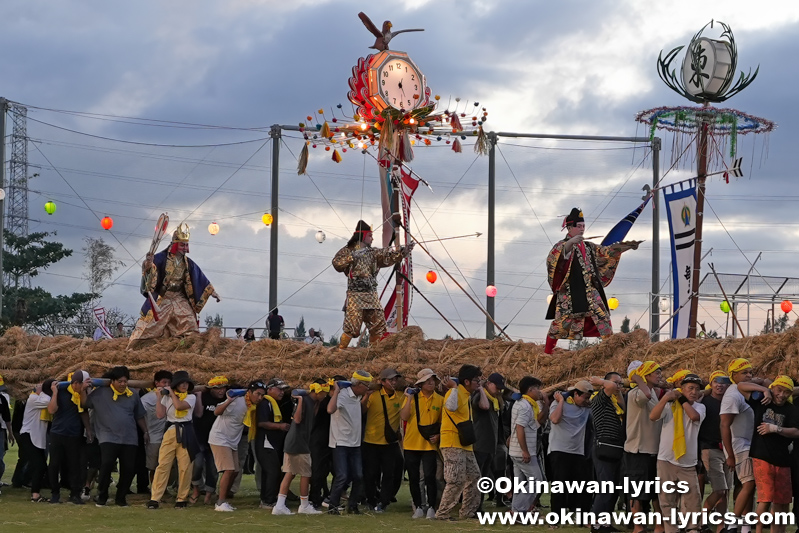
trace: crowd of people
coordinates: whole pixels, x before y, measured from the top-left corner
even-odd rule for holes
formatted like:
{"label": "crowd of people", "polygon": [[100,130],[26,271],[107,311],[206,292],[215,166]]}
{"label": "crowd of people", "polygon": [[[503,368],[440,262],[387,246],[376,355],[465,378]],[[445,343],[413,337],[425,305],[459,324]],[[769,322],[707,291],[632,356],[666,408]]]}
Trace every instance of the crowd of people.
{"label": "crowd of people", "polygon": [[[455,376],[440,376],[427,367],[411,378],[387,367],[374,377],[364,370],[318,379],[294,390],[280,376],[239,385],[220,375],[198,386],[186,371],[158,370],[149,387],[129,388],[130,373],[124,365],[110,369],[100,384],[84,370],[75,370],[64,382],[48,379],[12,408],[0,378],[0,431],[19,446],[19,460],[12,478],[13,487],[30,487],[31,502],[109,505],[112,472],[118,472],[113,503],[127,507],[129,493],[148,494],[147,509],[157,509],[173,496],[175,508],[206,504],[221,512],[231,512],[245,472],[254,472],[260,497],[259,509],[278,515],[303,514],[381,513],[394,504],[406,474],[412,503],[408,511],[414,519],[454,520],[457,506],[459,519],[469,519],[489,506],[522,513],[547,506],[538,493],[480,493],[476,482],[482,477],[529,480],[610,482],[636,488],[629,493],[577,491],[551,494],[550,510],[610,512],[622,507],[632,511],[672,512],[726,511],[731,502],[736,516],[787,510],[799,487],[799,450],[791,444],[799,435],[799,421],[792,402],[794,383],[787,375],[771,380],[754,377],[747,359],[734,359],[726,369],[703,378],[683,368],[666,380],[656,361],[635,361],[626,369],[579,381],[565,391],[544,392],[546,383],[525,375],[514,389],[499,372],[484,377],[479,367],[465,364]],[[690,522],[687,531],[736,531],[738,524],[713,525],[697,521]],[[656,490],[655,479],[689,487],[684,493]],[[654,529],[674,533],[678,526],[667,523]],[[291,492],[293,478],[299,477],[299,496]],[[594,524],[594,531],[612,531],[612,526]],[[635,533],[646,530],[643,524],[635,526]]]}

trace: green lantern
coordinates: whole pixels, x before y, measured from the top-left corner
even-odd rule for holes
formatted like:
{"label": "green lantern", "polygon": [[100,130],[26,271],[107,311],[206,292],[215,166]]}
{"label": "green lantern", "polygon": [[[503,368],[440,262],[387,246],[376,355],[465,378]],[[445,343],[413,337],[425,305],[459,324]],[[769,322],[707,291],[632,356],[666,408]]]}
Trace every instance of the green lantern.
{"label": "green lantern", "polygon": [[720,307],[721,311],[726,314],[730,312],[730,305],[726,300],[722,302],[721,301]]}
{"label": "green lantern", "polygon": [[53,215],[56,211],[56,205],[53,201],[49,201],[45,204],[44,208],[48,215]]}

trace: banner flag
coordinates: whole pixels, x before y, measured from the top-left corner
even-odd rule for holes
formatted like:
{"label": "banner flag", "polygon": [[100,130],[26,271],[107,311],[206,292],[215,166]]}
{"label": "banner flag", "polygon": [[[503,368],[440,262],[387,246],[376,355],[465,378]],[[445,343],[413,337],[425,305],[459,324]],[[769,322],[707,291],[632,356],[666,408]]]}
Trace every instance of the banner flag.
{"label": "banner flag", "polygon": [[670,233],[672,270],[673,313],[672,338],[687,338],[690,320],[690,306],[681,307],[691,298],[694,260],[694,251],[696,227],[696,179],[690,179],[663,188]]}
{"label": "banner flag", "polygon": [[106,337],[113,340],[113,336],[108,328],[106,322],[106,311],[104,307],[93,308],[94,317],[99,327],[101,333],[101,337]]}
{"label": "banner flag", "polygon": [[602,246],[609,246],[620,242],[624,240],[627,234],[651,198],[651,194],[646,197],[646,198],[642,204],[613,227],[601,243]]}

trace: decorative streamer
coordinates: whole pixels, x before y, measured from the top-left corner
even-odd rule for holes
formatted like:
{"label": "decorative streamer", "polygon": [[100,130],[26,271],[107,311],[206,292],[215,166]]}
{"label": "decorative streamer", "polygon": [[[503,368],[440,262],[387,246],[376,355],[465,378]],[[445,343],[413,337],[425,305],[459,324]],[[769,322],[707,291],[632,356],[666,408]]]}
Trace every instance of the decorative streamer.
{"label": "decorative streamer", "polygon": [[309,154],[308,143],[307,140],[304,144],[298,160],[298,175],[306,174],[306,169],[307,169]]}

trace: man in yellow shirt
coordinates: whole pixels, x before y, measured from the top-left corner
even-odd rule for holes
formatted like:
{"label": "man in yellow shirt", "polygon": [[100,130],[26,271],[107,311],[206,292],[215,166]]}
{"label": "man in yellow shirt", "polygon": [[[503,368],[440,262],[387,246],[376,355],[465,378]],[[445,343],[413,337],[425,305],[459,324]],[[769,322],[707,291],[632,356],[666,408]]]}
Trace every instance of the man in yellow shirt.
{"label": "man in yellow shirt", "polygon": [[[415,510],[412,518],[435,518],[438,487],[436,478],[437,462],[437,447],[440,440],[441,420],[444,398],[435,391],[440,379],[431,369],[424,369],[418,372],[414,387],[405,389],[405,398],[399,418],[407,422],[403,441],[405,462],[408,474],[409,486]],[[420,486],[420,466],[423,470],[428,505],[423,506]]]}
{"label": "man in yellow shirt", "polygon": [[460,519],[473,518],[480,502],[480,494],[477,488],[477,482],[480,476],[479,468],[473,452],[472,444],[476,441],[470,401],[470,395],[482,387],[479,380],[482,372],[478,366],[466,364],[459,369],[457,388],[451,380],[446,383],[450,388],[445,397],[441,428],[440,447],[444,462],[444,476],[446,484],[436,515],[437,520],[451,520],[449,513],[457,504],[462,493],[463,498],[460,510]]}
{"label": "man in yellow shirt", "polygon": [[365,432],[362,448],[365,494],[369,507],[378,513],[384,512],[396,494],[402,481],[403,459],[399,444],[399,427],[402,396],[393,389],[400,376],[396,369],[386,368],[379,375],[380,389],[371,393],[367,401]]}

